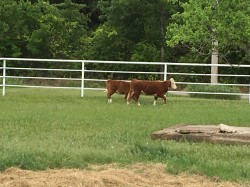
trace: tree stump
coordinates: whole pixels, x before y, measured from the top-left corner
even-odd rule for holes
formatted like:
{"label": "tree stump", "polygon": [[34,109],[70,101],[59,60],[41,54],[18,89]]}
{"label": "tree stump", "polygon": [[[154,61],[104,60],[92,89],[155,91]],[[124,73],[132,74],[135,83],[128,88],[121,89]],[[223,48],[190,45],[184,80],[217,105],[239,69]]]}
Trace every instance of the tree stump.
{"label": "tree stump", "polygon": [[250,127],[242,127],[230,126],[222,124],[218,125],[179,125],[172,127],[166,128],[159,131],[153,132],[151,135],[151,139],[154,140],[160,139],[161,140],[173,140],[178,141],[185,140],[195,142],[207,142],[211,143],[232,144],[250,144]]}

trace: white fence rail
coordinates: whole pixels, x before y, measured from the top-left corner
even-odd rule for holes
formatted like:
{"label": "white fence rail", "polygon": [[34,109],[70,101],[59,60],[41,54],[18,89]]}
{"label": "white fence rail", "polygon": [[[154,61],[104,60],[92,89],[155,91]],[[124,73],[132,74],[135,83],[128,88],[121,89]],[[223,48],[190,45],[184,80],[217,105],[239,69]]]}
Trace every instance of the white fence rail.
{"label": "white fence rail", "polygon": [[[85,81],[99,81],[104,82],[108,79],[98,79],[90,78],[92,79],[85,78],[85,73],[106,73],[129,74],[140,74],[163,75],[163,79],[166,80],[168,75],[175,76],[175,75],[182,76],[203,76],[234,77],[250,77],[250,75],[220,74],[199,73],[181,72],[168,72],[168,67],[173,66],[182,66],[209,67],[213,66],[224,67],[250,68],[250,65],[226,64],[211,64],[189,63],[181,63],[159,62],[142,62],[120,61],[108,61],[86,60],[71,60],[49,59],[41,59],[19,58],[0,58],[0,64],[2,61],[2,66],[0,65],[0,79],[2,79],[2,83],[0,85],[2,88],[2,95],[5,96],[6,92],[6,87],[18,87],[41,88],[53,88],[72,89],[76,89],[81,90],[81,97],[85,96],[84,95],[84,90],[104,90],[104,87],[100,88],[96,88],[90,87],[85,86]],[[99,63],[108,64],[115,64],[113,65],[122,64],[129,64],[134,66],[141,65],[163,66],[163,72],[155,72],[133,71],[116,71],[102,70],[86,69],[85,65],[90,63],[95,64]],[[10,78],[15,79],[29,79],[52,80],[68,80],[81,81],[81,87],[63,87],[31,85],[19,85],[7,84],[6,80]],[[62,72],[78,72],[82,76],[74,78],[68,77],[69,78],[61,77],[48,77],[16,76],[8,75],[7,72],[9,70],[39,71]],[[53,69],[44,67],[42,68],[35,68],[11,67],[8,63],[12,61],[29,63],[30,62],[36,62],[40,65],[45,62],[68,63],[81,63],[81,68],[77,69],[63,69],[57,68]],[[168,91],[174,93],[191,94],[192,93],[199,94],[238,95],[248,97],[250,102],[250,84],[241,84],[213,83],[191,82],[178,82],[178,80],[175,82],[180,85],[215,85],[247,87],[249,88],[249,93],[230,93],[208,92],[200,92],[178,91]]]}

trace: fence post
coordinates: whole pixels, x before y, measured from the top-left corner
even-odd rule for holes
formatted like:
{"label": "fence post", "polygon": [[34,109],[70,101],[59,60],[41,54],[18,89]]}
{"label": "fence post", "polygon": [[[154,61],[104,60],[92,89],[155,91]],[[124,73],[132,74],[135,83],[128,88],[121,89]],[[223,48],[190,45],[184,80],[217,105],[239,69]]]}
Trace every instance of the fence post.
{"label": "fence post", "polygon": [[3,60],[3,81],[2,86],[3,88],[2,92],[2,96],[5,96],[5,92],[6,78],[6,60]]}
{"label": "fence post", "polygon": [[85,96],[84,95],[84,61],[82,61],[82,72],[81,85],[81,97]]}
{"label": "fence post", "polygon": [[164,81],[168,80],[167,79],[167,64],[164,64]]}

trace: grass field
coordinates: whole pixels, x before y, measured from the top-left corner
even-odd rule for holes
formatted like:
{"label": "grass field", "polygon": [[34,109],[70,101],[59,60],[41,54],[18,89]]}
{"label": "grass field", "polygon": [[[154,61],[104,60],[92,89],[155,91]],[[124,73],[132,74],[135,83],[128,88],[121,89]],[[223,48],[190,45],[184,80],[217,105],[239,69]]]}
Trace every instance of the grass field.
{"label": "grass field", "polygon": [[183,172],[201,174],[218,178],[222,180],[246,182],[250,182],[250,146],[244,145],[219,145],[204,143],[197,143],[166,141],[152,141],[149,135],[155,131],[178,124],[213,124],[217,125],[221,123],[238,126],[250,126],[250,104],[245,100],[234,101],[205,99],[195,99],[187,97],[179,97],[169,96],[165,106],[160,99],[156,106],[152,106],[153,96],[142,96],[140,100],[143,105],[139,107],[132,102],[128,107],[124,102],[123,96],[115,95],[112,104],[107,104],[106,94],[102,91],[86,91],[84,97],[80,98],[80,91],[73,90],[33,89],[27,89],[7,88],[5,97],[0,97],[0,170],[15,166],[23,169],[40,170],[51,168],[83,168],[90,164],[118,163],[124,165],[140,162],[147,163],[165,163],[168,172],[175,173]]}

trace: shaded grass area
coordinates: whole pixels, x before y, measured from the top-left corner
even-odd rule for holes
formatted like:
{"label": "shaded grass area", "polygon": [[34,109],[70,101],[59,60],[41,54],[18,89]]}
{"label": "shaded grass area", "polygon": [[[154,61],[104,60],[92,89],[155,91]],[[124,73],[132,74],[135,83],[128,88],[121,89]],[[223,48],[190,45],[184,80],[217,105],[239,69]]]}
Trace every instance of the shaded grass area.
{"label": "shaded grass area", "polygon": [[100,164],[113,163],[128,164],[140,162],[149,163],[165,163],[168,171],[172,173],[185,172],[203,174],[211,177],[215,176],[223,180],[242,181],[250,181],[250,146],[237,146],[219,145],[204,143],[197,143],[166,141],[154,141],[150,139],[150,134],[155,131],[178,124],[200,124],[207,125],[223,123],[229,125],[250,127],[249,105],[246,100],[230,101],[226,100],[196,99],[185,97],[175,97],[170,95],[167,99],[167,105],[163,105],[160,99],[156,106],[152,106],[153,96],[141,96],[141,108],[132,102],[128,107],[121,95],[114,95],[112,104],[108,104],[104,91],[85,91],[85,96],[81,99],[79,90],[30,89],[20,89],[12,88],[6,90],[6,97],[0,97],[0,114],[1,118],[0,145],[0,169],[3,170],[9,167],[16,166],[23,169],[40,170],[48,168],[83,168],[90,164]]}

